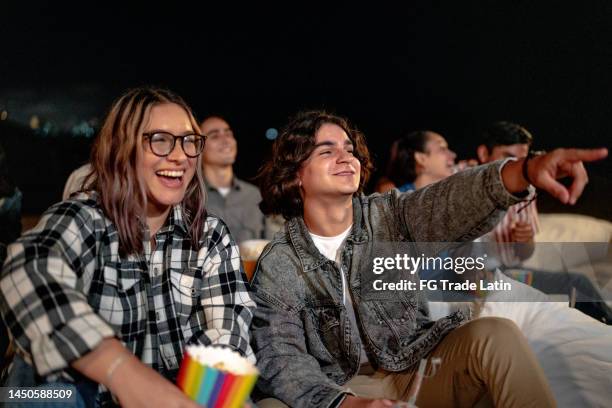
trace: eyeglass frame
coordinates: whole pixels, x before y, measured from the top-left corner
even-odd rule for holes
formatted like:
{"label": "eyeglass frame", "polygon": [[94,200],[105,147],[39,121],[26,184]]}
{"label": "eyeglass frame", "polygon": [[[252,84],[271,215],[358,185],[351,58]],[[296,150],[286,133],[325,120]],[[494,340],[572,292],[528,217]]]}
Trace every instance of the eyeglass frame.
{"label": "eyeglass frame", "polygon": [[[192,158],[197,158],[202,152],[204,148],[206,142],[207,136],[202,134],[192,133],[180,136],[177,136],[169,132],[163,131],[157,131],[153,132],[144,132],[142,135],[149,140],[149,146],[151,153],[159,157],[166,157],[170,155],[174,150],[176,146],[176,140],[181,138],[181,148],[187,157]],[[152,136],[156,134],[167,134],[173,137],[173,141],[172,146],[167,154],[162,155],[155,152],[152,146]],[[184,142],[185,138],[190,136],[198,136],[202,138],[202,146],[199,152],[194,156],[189,155],[184,148]]]}

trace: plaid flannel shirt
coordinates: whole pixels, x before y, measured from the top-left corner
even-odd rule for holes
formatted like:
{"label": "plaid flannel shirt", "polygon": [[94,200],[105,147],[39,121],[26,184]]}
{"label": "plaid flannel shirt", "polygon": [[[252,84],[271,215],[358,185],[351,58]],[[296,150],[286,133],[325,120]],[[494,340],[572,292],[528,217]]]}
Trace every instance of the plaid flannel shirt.
{"label": "plaid flannel shirt", "polygon": [[248,332],[254,306],[241,265],[238,248],[222,220],[212,216],[207,217],[199,250],[193,250],[180,206],[174,206],[165,224],[156,235],[156,247],[152,248],[146,238],[144,254],[120,257],[117,228],[104,215],[94,195],[82,194],[75,199],[56,204],[47,211],[37,226],[10,246],[0,281],[0,310],[21,354],[35,366],[37,373],[48,381],[60,378],[73,379],[70,363],[94,349],[105,338],[115,336],[144,363],[173,381],[177,373],[185,344],[227,345],[254,362]]}

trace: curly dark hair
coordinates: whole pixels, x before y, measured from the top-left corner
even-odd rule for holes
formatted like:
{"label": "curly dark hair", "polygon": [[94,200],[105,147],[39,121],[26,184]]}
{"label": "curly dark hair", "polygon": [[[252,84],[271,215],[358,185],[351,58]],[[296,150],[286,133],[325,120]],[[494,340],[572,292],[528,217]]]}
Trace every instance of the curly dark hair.
{"label": "curly dark hair", "polygon": [[373,169],[369,151],[367,147],[364,135],[356,129],[351,127],[347,119],[322,111],[302,111],[292,118],[272,146],[272,156],[260,169],[256,179],[260,187],[263,200],[260,207],[264,214],[280,214],[286,219],[303,215],[303,204],[297,175],[304,161],[308,159],[314,149],[316,132],[325,124],[333,124],[342,128],[354,145],[354,155],[361,163],[360,182],[356,194],[361,193]]}
{"label": "curly dark hair", "polygon": [[411,132],[397,140],[396,152],[395,156],[389,164],[387,174],[387,178],[398,187],[414,182],[417,176],[415,153],[420,152],[425,153],[425,148],[428,138],[428,134],[433,132],[428,130],[421,130]]}

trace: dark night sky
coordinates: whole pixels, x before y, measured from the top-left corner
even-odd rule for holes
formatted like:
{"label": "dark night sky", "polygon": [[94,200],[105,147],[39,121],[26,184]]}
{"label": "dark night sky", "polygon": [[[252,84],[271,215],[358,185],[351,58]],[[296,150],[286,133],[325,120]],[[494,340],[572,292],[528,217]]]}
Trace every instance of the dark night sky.
{"label": "dark night sky", "polygon": [[[441,132],[462,157],[473,154],[476,134],[489,122],[504,119],[523,123],[535,135],[537,147],[610,145],[609,126],[612,110],[612,2],[600,0],[576,3],[517,1],[410,2],[400,10],[379,4],[357,7],[351,4],[331,6],[323,2],[306,2],[300,8],[259,3],[247,7],[235,2],[217,6],[184,4],[163,8],[149,4],[143,9],[84,3],[61,9],[54,3],[4,2],[0,8],[0,110],[8,105],[13,119],[39,109],[63,119],[102,117],[112,100],[127,87],[151,83],[169,87],[184,96],[200,116],[213,112],[228,115],[239,139],[239,174],[248,179],[266,156],[270,143],[264,136],[266,128],[283,126],[288,116],[303,108],[326,108],[349,117],[365,134],[381,168],[390,141],[409,129],[430,128]],[[6,130],[0,140],[21,157],[13,158],[20,183],[32,192],[23,204],[28,211],[39,211],[57,200],[67,173],[86,159],[87,141],[74,139],[6,141]],[[577,210],[611,219],[610,160],[593,167],[592,186]],[[44,149],[30,155],[30,161],[23,160],[23,150]],[[35,181],[42,170],[49,177]],[[606,206],[593,207],[594,200]]]}

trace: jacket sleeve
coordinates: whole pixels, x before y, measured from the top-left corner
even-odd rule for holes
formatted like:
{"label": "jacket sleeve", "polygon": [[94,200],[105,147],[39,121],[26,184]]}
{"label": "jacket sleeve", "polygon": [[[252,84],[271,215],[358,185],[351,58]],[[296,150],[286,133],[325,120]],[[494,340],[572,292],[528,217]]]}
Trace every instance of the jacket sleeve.
{"label": "jacket sleeve", "polygon": [[400,226],[406,228],[406,232],[416,243],[433,242],[462,242],[472,240],[491,230],[501,219],[507,207],[524,199],[508,193],[501,180],[501,169],[508,160],[495,162],[463,171],[436,183],[411,193],[392,193],[392,202],[396,207],[396,212],[400,220]]}
{"label": "jacket sleeve", "polygon": [[39,375],[48,376],[64,369],[73,361],[93,350],[104,338],[115,336],[114,330],[89,305],[85,294],[84,277],[92,274],[95,266],[96,243],[91,215],[80,204],[73,201],[66,201],[49,209],[35,228],[28,232],[8,248],[8,255],[0,279],[0,311],[20,351],[26,359],[32,361]]}

